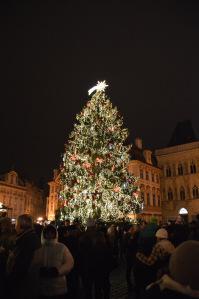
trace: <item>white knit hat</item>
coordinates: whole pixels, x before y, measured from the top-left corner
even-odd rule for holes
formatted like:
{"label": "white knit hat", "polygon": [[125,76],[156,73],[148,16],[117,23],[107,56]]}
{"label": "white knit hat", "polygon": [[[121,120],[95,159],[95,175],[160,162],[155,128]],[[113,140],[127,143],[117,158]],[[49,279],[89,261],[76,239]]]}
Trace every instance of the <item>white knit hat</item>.
{"label": "white knit hat", "polygon": [[162,228],[157,231],[155,236],[158,238],[167,239],[168,239],[168,232],[163,228]]}
{"label": "white knit hat", "polygon": [[171,256],[169,266],[170,274],[173,279],[179,283],[183,285],[191,287],[191,289],[195,290],[199,290],[199,242],[197,241],[190,240],[184,242],[180,245],[179,245]]}

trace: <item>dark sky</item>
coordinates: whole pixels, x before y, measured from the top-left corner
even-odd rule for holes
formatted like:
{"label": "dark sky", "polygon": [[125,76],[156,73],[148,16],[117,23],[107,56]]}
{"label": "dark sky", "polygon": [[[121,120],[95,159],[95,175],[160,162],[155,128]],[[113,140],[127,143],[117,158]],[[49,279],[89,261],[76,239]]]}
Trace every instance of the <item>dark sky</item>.
{"label": "dark sky", "polygon": [[75,1],[34,1],[23,4],[6,1],[0,4],[1,58],[1,110],[0,125],[1,129],[0,168],[1,173],[13,167],[23,175],[36,179],[43,177],[49,180],[53,169],[59,165],[61,155],[77,114],[87,101],[87,90],[99,80],[106,79],[109,85],[107,91],[113,103],[117,106],[124,118],[125,126],[129,127],[131,140],[139,135],[143,138],[145,145],[154,148],[163,147],[168,143],[176,123],[185,119],[191,119],[195,132],[199,136],[199,124],[198,120],[199,102],[199,8],[196,1],[160,1],[160,5],[152,1],[102,1],[82,1],[82,5]]}

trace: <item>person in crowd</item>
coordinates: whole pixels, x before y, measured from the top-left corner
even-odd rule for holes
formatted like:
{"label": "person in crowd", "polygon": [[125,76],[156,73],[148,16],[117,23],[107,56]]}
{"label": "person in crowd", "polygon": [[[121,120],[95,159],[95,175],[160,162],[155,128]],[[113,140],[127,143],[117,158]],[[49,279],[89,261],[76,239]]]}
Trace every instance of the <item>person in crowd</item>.
{"label": "person in crowd", "polygon": [[175,248],[172,243],[168,240],[168,233],[164,228],[160,228],[156,233],[155,235],[157,239],[157,242],[153,248],[151,253],[149,256],[145,256],[143,253],[139,252],[137,253],[136,257],[143,263],[149,266],[151,266],[160,262],[161,264],[168,261],[168,259],[173,252],[174,252]]}
{"label": "person in crowd", "polygon": [[131,276],[132,269],[135,263],[135,261],[138,245],[138,241],[139,233],[137,227],[135,227],[132,225],[131,225],[128,231],[124,236],[124,246],[125,250],[126,266],[126,280],[128,288],[128,291],[131,292],[133,288]]}
{"label": "person in crowd", "polygon": [[68,293],[68,297],[71,299],[76,299],[78,298],[79,290],[79,282],[78,267],[77,263],[78,255],[78,245],[79,235],[80,233],[78,228],[74,225],[72,225],[65,227],[65,228],[62,232],[62,236],[60,242],[61,242],[67,246],[71,253],[74,259],[74,266],[70,273],[67,276]]}
{"label": "person in crowd", "polygon": [[112,259],[111,251],[107,244],[106,239],[103,232],[96,230],[95,222],[94,219],[88,219],[87,224],[87,230],[81,236],[79,240],[79,247],[78,260],[79,272],[81,277],[85,299],[93,299],[92,289],[94,289],[95,295],[95,299],[110,299],[110,286],[109,277],[113,262]]}
{"label": "person in crowd", "polygon": [[[140,298],[141,295],[146,286],[151,282],[154,276],[154,271],[153,267],[143,263],[136,257],[133,269],[134,278],[135,284],[134,288],[135,296],[136,298]],[[155,234],[157,230],[157,224],[152,221],[152,224],[151,222],[147,224],[145,221],[142,221],[140,226],[139,228],[138,243],[138,247],[137,251],[142,253],[145,256],[150,256],[152,249],[156,242]]]}
{"label": "person in crowd", "polygon": [[30,271],[33,275],[36,274],[35,277],[39,278],[38,282],[38,292],[39,298],[45,299],[49,298],[52,299],[56,299],[67,298],[67,287],[66,276],[72,269],[74,264],[74,260],[68,248],[63,244],[58,242],[58,235],[56,227],[52,225],[47,225],[43,230],[41,238],[42,247],[35,251]]}
{"label": "person in crowd", "polygon": [[199,223],[198,225],[197,221],[193,220],[195,221],[192,221],[189,225],[189,232],[188,239],[191,240],[195,240],[199,241]]}
{"label": "person in crowd", "polygon": [[118,264],[119,252],[119,239],[118,232],[116,228],[116,225],[114,224],[112,224],[108,227],[107,232],[107,240],[113,256],[115,261],[115,264]]}
{"label": "person in crowd", "polygon": [[151,299],[155,298],[164,299],[184,299],[199,298],[199,246],[199,242],[194,240],[190,240],[184,242],[175,249],[171,256],[169,264],[169,274],[164,275],[157,281],[147,286],[146,298]]}
{"label": "person in crowd", "polygon": [[33,223],[32,218],[29,214],[24,214],[17,217],[16,228],[16,233],[17,233],[15,245],[13,249],[9,255],[7,265],[7,298],[21,298],[19,299],[27,298],[32,298],[29,290],[30,279],[29,274],[28,276],[31,263],[35,250],[40,247],[40,241],[33,228]]}
{"label": "person in crowd", "polygon": [[6,281],[6,265],[9,254],[11,250],[13,250],[15,242],[15,238],[16,236],[15,232],[12,227],[11,219],[7,217],[2,217],[0,220],[0,287],[2,296],[6,297],[5,296],[6,288],[5,289]]}

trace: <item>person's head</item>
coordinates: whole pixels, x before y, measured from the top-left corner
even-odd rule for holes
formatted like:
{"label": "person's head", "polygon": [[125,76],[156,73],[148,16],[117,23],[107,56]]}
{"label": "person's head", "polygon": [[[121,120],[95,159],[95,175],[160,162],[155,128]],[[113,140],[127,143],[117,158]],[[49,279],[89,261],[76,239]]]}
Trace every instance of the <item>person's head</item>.
{"label": "person's head", "polygon": [[21,233],[22,232],[33,228],[33,224],[32,217],[30,215],[26,214],[21,214],[23,215],[18,216],[16,223],[16,231],[17,233]]}
{"label": "person's head", "polygon": [[65,227],[66,226],[70,226],[70,220],[68,219],[67,218],[64,222]]}
{"label": "person's head", "polygon": [[169,269],[171,277],[176,281],[181,284],[185,286],[189,286],[191,289],[199,291],[199,242],[197,241],[190,240],[184,242],[176,248],[172,255],[171,256],[169,264]]}
{"label": "person's head", "polygon": [[175,224],[183,224],[183,220],[181,216],[179,214],[176,219]]}
{"label": "person's head", "polygon": [[92,218],[88,218],[86,224],[87,229],[95,228],[96,224],[95,220]]}
{"label": "person's head", "polygon": [[56,227],[53,225],[50,224],[45,227],[44,228],[42,232],[42,235],[41,240],[42,244],[53,241],[56,241],[58,236]]}
{"label": "person's head", "polygon": [[5,233],[13,231],[12,230],[12,223],[10,218],[6,217],[5,217],[1,219],[0,222],[0,227],[1,233]]}
{"label": "person's head", "polygon": [[128,231],[132,236],[135,235],[136,231],[138,230],[136,225],[131,225]]}
{"label": "person's head", "polygon": [[165,239],[168,239],[168,233],[166,229],[162,228],[158,229],[155,235],[157,239],[157,241]]}
{"label": "person's head", "polygon": [[140,230],[144,230],[147,225],[147,222],[144,220],[142,220],[140,224]]}

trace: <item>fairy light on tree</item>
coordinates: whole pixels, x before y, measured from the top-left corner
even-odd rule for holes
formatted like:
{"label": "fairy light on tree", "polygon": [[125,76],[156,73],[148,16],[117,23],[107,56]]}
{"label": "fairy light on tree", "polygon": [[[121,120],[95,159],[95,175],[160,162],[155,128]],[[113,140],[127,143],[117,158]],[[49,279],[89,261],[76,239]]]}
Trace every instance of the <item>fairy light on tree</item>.
{"label": "fairy light on tree", "polygon": [[60,212],[61,218],[69,218],[71,221],[78,217],[84,224],[87,218],[91,217],[100,219],[104,221],[117,220],[126,217],[126,215],[136,210],[140,205],[136,183],[137,179],[128,173],[127,167],[130,159],[129,154],[130,146],[123,145],[128,135],[128,130],[123,127],[123,121],[116,107],[113,107],[111,102],[106,95],[105,90],[108,85],[104,81],[99,83],[89,90],[89,95],[93,95],[81,112],[76,117],[77,121],[65,147],[65,152],[63,156],[63,164],[61,167],[61,172],[62,190],[60,194],[62,205]]}

